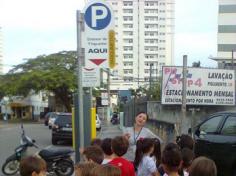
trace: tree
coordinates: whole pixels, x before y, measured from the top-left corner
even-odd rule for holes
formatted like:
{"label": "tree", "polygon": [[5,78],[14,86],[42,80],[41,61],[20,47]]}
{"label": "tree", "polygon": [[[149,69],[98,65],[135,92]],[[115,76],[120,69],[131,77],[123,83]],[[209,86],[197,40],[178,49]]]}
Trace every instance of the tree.
{"label": "tree", "polygon": [[198,62],[194,62],[192,63],[192,67],[196,67],[197,68],[201,67],[201,62],[199,60]]}
{"label": "tree", "polygon": [[77,87],[76,64],[77,66],[76,51],[63,51],[61,52],[48,55],[42,55],[32,59],[28,59],[25,63],[17,65],[5,75],[3,77],[0,86],[3,91],[5,95],[20,95],[27,96],[33,89],[36,93],[43,90],[45,91],[54,93],[55,97],[66,107],[67,111],[71,111],[72,96]]}

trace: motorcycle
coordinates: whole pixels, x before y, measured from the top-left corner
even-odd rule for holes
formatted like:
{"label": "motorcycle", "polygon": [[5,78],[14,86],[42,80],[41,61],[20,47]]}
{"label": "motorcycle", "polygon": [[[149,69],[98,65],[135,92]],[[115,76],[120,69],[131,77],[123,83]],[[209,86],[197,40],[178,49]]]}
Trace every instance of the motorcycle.
{"label": "motorcycle", "polygon": [[110,121],[113,125],[119,124],[119,118],[117,114],[113,114],[113,115]]}
{"label": "motorcycle", "polygon": [[[70,176],[73,174],[74,170],[74,163],[71,158],[71,155],[74,151],[70,149],[43,149],[36,154],[40,158],[44,159],[47,165],[47,174],[50,175],[54,175],[54,173],[58,176]],[[37,142],[25,135],[23,124],[21,126],[21,137],[20,144],[15,150],[14,154],[7,158],[5,162],[2,167],[2,173],[8,176],[15,175],[19,170],[20,161],[26,154],[28,147],[32,147],[39,148],[35,143]]]}

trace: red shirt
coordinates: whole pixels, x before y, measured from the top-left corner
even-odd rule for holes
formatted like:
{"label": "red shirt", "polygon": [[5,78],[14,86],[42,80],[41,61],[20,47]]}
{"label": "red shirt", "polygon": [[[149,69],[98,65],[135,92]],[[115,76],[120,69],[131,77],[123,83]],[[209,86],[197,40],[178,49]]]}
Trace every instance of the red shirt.
{"label": "red shirt", "polygon": [[121,157],[117,157],[119,158],[116,158],[109,162],[109,164],[119,167],[121,171],[121,176],[135,176],[135,172],[133,164],[127,160]]}

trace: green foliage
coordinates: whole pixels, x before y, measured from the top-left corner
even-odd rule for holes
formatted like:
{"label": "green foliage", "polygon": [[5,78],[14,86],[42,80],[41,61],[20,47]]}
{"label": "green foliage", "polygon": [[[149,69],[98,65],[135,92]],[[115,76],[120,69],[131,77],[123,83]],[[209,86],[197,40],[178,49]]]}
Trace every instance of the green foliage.
{"label": "green foliage", "polygon": [[4,95],[12,96],[19,95],[27,96],[33,89],[36,93],[43,90],[48,92],[52,92],[56,97],[56,99],[60,100],[62,104],[64,104],[68,111],[71,111],[72,98],[72,94],[77,87],[76,74],[76,64],[77,66],[76,52],[72,51],[64,51],[48,55],[42,55],[32,59],[28,59],[25,63],[17,65],[5,75],[1,76],[0,88],[0,92],[3,92]]}

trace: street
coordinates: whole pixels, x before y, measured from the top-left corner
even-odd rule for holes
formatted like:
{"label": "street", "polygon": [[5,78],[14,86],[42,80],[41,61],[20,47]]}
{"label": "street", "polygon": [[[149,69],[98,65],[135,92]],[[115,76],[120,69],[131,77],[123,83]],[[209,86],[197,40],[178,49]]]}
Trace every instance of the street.
{"label": "street", "polygon": [[[5,159],[14,153],[14,149],[20,144],[20,138],[21,133],[20,124],[1,124],[0,129],[0,166],[1,168],[3,164],[5,160]],[[44,126],[44,124],[24,124],[25,131],[26,135],[30,137],[31,138],[36,140],[36,143],[39,147],[39,149],[33,148],[28,149],[28,154],[33,154],[39,150],[45,148],[49,148],[53,147],[60,148],[71,148],[71,144],[69,143],[62,143],[54,147],[51,143],[51,130],[49,130],[47,126]],[[110,123],[105,122],[107,123],[102,122],[102,128],[100,132],[97,132],[97,136],[100,138],[113,137],[121,134],[121,132],[118,128],[118,126],[111,126]],[[0,172],[0,175],[3,176],[2,172]]]}

